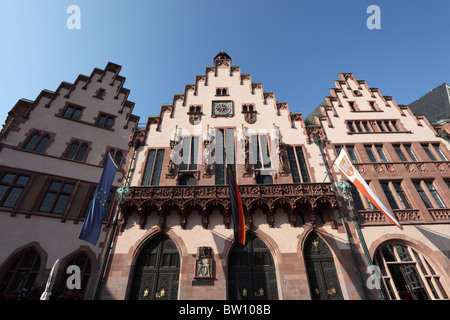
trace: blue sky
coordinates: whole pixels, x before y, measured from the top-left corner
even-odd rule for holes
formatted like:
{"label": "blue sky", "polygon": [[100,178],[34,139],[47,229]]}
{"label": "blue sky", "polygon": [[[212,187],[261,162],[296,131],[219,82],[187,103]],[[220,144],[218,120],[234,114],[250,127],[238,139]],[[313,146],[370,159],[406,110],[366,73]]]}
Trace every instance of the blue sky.
{"label": "blue sky", "polygon": [[[358,80],[366,80],[370,87],[379,88],[383,94],[392,96],[400,104],[408,104],[442,83],[450,83],[449,0],[422,1],[348,0],[299,0],[295,1],[251,0],[206,1],[192,0],[133,0],[125,1],[101,0],[79,1],[52,0],[34,1],[0,1],[0,56],[2,75],[0,79],[0,123],[4,122],[8,112],[21,97],[34,100],[42,89],[56,90],[61,81],[74,82],[79,73],[89,75],[95,67],[104,68],[109,60],[122,66],[121,74],[127,78],[125,87],[131,90],[129,100],[136,102],[134,112],[144,123],[149,115],[158,115],[162,103],[172,103],[173,94],[183,92],[185,84],[194,82],[196,74],[204,74],[206,66],[213,66],[213,57],[222,49],[232,57],[232,65],[241,67],[241,72],[251,74],[253,82],[262,82],[264,91],[274,91],[277,101],[287,101],[292,112],[301,112],[306,116],[329,95],[329,89],[340,72],[352,72]],[[81,11],[81,30],[69,30],[66,25],[67,9],[71,5],[78,5]],[[370,16],[365,12],[369,5],[378,5],[381,11],[381,30],[369,30],[365,23]]]}

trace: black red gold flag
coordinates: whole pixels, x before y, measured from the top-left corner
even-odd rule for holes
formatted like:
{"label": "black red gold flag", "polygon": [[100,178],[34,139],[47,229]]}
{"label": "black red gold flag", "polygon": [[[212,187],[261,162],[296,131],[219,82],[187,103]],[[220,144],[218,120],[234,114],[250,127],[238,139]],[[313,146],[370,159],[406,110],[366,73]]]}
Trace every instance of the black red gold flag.
{"label": "black red gold flag", "polygon": [[227,181],[229,189],[233,223],[234,231],[234,236],[235,240],[245,246],[246,236],[245,223],[245,219],[240,195],[237,183],[231,167],[227,165]]}

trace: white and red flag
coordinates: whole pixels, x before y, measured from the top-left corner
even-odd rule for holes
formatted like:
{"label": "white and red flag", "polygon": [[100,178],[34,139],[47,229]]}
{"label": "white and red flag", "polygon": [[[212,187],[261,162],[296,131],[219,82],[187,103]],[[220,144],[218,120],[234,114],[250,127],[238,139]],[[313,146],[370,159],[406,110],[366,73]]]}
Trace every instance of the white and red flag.
{"label": "white and red flag", "polygon": [[361,176],[355,168],[351,162],[349,157],[342,147],[340,152],[334,163],[340,170],[369,201],[379,210],[393,223],[399,228],[403,231],[403,228],[398,221],[394,215],[381,201]]}

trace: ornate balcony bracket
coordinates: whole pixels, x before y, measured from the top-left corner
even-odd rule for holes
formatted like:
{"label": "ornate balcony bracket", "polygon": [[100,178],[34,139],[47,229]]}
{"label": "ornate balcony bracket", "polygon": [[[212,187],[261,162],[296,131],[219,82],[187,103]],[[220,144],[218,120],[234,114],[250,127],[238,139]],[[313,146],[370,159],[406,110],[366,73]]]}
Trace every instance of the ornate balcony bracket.
{"label": "ornate balcony bracket", "polygon": [[[180,224],[183,229],[187,227],[189,215],[193,219],[199,216],[199,222],[204,228],[208,229],[211,215],[216,209],[223,217],[223,222],[226,228],[230,227],[231,222],[230,203],[228,186],[186,186],[130,187],[130,193],[121,207],[121,230],[123,231],[129,216],[136,212],[140,218],[139,223],[141,228],[144,228],[149,216],[155,214],[159,216],[158,223],[161,228],[166,228],[166,217],[171,211],[176,211],[180,217]],[[297,225],[296,211],[301,207],[309,212],[314,212],[314,210],[330,211],[330,217],[329,221],[333,220],[332,210],[337,207],[337,200],[329,183],[316,183],[312,184],[283,184],[261,185],[240,185],[239,189],[248,227],[253,228],[253,217],[259,208],[266,216],[269,227],[274,227],[278,208],[286,213],[289,223],[293,226]],[[191,214],[195,209],[199,214]]]}

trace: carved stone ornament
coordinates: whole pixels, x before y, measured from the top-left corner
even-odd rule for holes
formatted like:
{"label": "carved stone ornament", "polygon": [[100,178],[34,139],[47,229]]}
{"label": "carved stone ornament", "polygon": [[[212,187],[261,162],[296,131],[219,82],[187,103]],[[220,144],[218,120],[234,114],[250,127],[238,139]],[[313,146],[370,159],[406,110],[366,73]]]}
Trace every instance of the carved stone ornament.
{"label": "carved stone ornament", "polygon": [[383,171],[384,171],[382,166],[377,164],[373,166],[375,167],[374,168],[377,173],[383,173]]}
{"label": "carved stone ornament", "polygon": [[415,165],[417,166],[417,168],[422,172],[426,172],[427,170],[424,163],[419,163]]}
{"label": "carved stone ornament", "polygon": [[365,170],[363,165],[354,165],[358,172],[361,174],[365,173]]}
{"label": "carved stone ornament", "polygon": [[323,140],[326,141],[326,139],[322,129],[319,127],[307,127],[306,129],[308,137],[308,143],[311,144],[318,138]]}
{"label": "carved stone ornament", "polygon": [[244,115],[244,119],[247,123],[252,124],[256,122],[256,111],[253,111],[249,112],[245,112]]}
{"label": "carved stone ornament", "polygon": [[197,121],[198,122],[201,121],[201,116],[203,115],[199,114],[190,114],[189,117],[189,122],[190,124],[195,125]]}
{"label": "carved stone ornament", "polygon": [[197,257],[195,267],[195,279],[213,279],[215,278],[213,265],[214,263],[212,247],[198,247],[197,252]]}
{"label": "carved stone ornament", "polygon": [[[201,225],[205,228],[209,228],[210,216],[214,210],[218,210],[223,217],[223,223],[227,229],[231,226],[231,216],[229,192],[227,186],[197,186],[188,187],[182,186],[129,187],[130,191],[126,201],[121,206],[122,219],[121,224],[122,231],[127,222],[127,218],[135,212],[144,217],[156,214],[159,218],[159,226],[164,227],[167,214],[175,210],[180,218],[180,227],[186,228],[188,218],[193,219],[193,223]],[[331,188],[331,184],[301,184],[239,185],[239,190],[247,221],[251,225],[255,211],[258,207],[265,213],[270,210],[269,220],[273,219],[271,215],[276,212],[276,208],[282,208],[290,217],[290,222],[295,225],[294,210],[298,205],[305,205],[312,211],[326,203],[332,208],[337,207],[337,199]],[[190,215],[194,207],[200,214]],[[197,172],[196,179],[201,175],[201,171]],[[144,218],[142,227],[145,227],[146,220]]]}
{"label": "carved stone ornament", "polygon": [[387,164],[385,165],[388,172],[392,173],[396,171],[395,166],[392,164]]}

